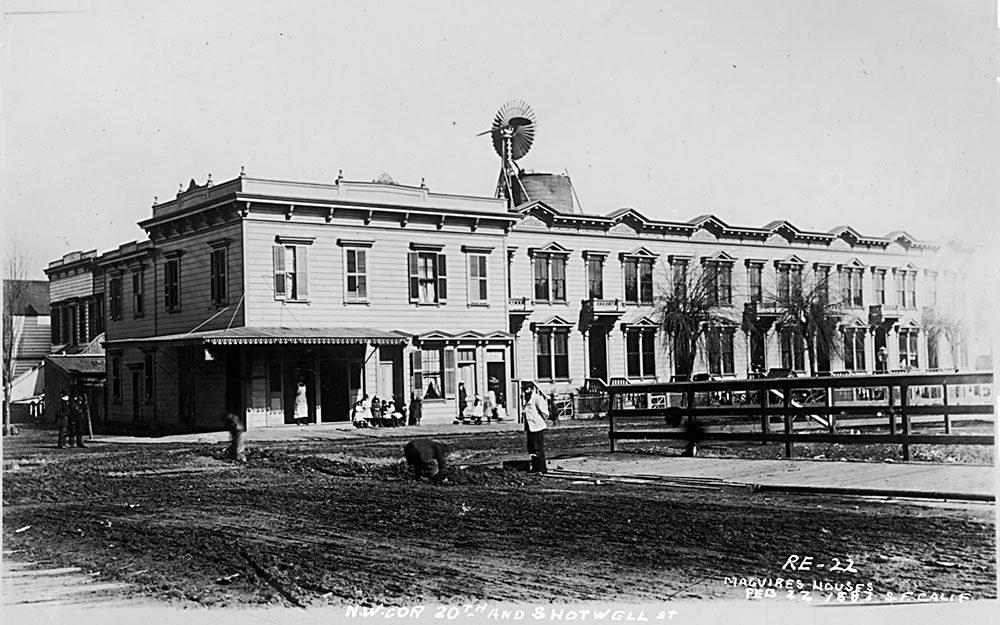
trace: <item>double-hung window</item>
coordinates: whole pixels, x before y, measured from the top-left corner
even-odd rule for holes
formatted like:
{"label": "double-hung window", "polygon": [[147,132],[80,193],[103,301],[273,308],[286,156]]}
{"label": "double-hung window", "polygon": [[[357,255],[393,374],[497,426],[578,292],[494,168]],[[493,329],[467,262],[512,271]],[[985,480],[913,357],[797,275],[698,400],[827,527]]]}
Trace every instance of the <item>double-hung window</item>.
{"label": "double-hung window", "polygon": [[776,268],[779,300],[786,302],[797,300],[801,298],[802,292],[802,265],[787,263],[779,263]]}
{"label": "double-hung window", "polygon": [[228,270],[227,255],[228,249],[224,242],[217,245],[213,244],[214,249],[210,252],[210,300],[213,305],[220,306],[228,304],[227,277]]}
{"label": "double-hung window", "polygon": [[463,250],[467,256],[467,282],[468,304],[473,305],[487,305],[489,301],[488,275],[488,255],[493,248],[486,248],[463,246]]}
{"label": "double-hung window", "polygon": [[734,340],[735,328],[728,326],[714,326],[707,329],[706,338],[709,373],[715,375],[734,375]]}
{"label": "double-hung window", "polygon": [[887,304],[885,293],[885,269],[873,269],[873,283],[874,303],[877,305],[883,305]]}
{"label": "double-hung window", "polygon": [[706,284],[706,294],[710,305],[718,307],[732,306],[732,261],[722,261],[713,259],[704,261],[704,268]]}
{"label": "double-hung window", "polygon": [[898,334],[899,356],[900,358],[899,367],[905,369],[911,368],[915,369],[919,367],[917,348],[918,350],[918,332],[917,328],[901,328]]}
{"label": "double-hung window", "polygon": [[687,298],[688,284],[688,266],[690,258],[675,256],[669,257],[673,298],[679,300],[683,300]]}
{"label": "double-hung window", "polygon": [[[122,301],[123,295],[123,277],[120,275],[114,275],[109,280],[108,287],[109,315],[112,320],[120,320],[123,315],[123,305]],[[62,333],[64,339],[68,342],[73,342],[68,336],[69,332],[64,329]]]}
{"label": "double-hung window", "polygon": [[446,255],[442,252],[443,246],[436,246],[411,244],[411,249],[417,250],[408,253],[409,291],[409,301],[418,304],[443,304],[447,302],[447,268]]}
{"label": "double-hung window", "polygon": [[144,271],[140,268],[132,272],[132,292],[133,316],[137,318],[144,316],[144,301],[145,297],[144,292]]}
{"label": "double-hung window", "polygon": [[532,258],[534,282],[534,300],[542,302],[566,302],[566,255],[543,252],[534,252]]}
{"label": "double-hung window", "polygon": [[604,256],[595,254],[585,254],[585,258],[588,290],[588,299],[597,300],[603,299],[603,278]]}
{"label": "double-hung window", "polygon": [[274,296],[276,300],[293,301],[308,301],[308,249],[315,238],[288,237],[279,235],[275,238],[276,242],[272,249],[274,286]]}
{"label": "double-hung window", "polygon": [[849,371],[864,371],[866,368],[865,353],[865,337],[868,329],[861,327],[848,327],[843,329],[843,340],[844,362],[845,369]]}
{"label": "double-hung window", "polygon": [[805,371],[805,344],[803,336],[796,326],[786,326],[781,329],[780,334],[780,343],[782,367],[788,369],[799,371]]}
{"label": "double-hung window", "polygon": [[357,249],[347,248],[345,254],[346,300],[363,302],[368,300],[368,262],[366,249]]}
{"label": "double-hung window", "polygon": [[623,260],[625,291],[625,303],[648,305],[653,303],[653,265],[654,259],[650,257],[625,256]]}
{"label": "double-hung window", "polygon": [[763,293],[762,276],[763,262],[759,261],[747,261],[748,281],[748,298],[750,302],[763,302]]}
{"label": "double-hung window", "polygon": [[155,387],[154,356],[150,353],[144,355],[144,378],[145,403],[150,404],[155,402]]}
{"label": "double-hung window", "polygon": [[569,379],[568,343],[569,327],[546,326],[535,328],[536,342],[536,375],[539,380],[564,380]]}
{"label": "double-hung window", "polygon": [[859,266],[842,266],[840,269],[841,289],[844,305],[851,308],[861,308],[863,305],[863,275],[864,269]]}
{"label": "double-hung window", "polygon": [[627,376],[631,378],[655,378],[656,374],[655,349],[655,327],[634,326],[625,328],[626,352],[626,362]]}
{"label": "double-hung window", "polygon": [[173,257],[168,257],[164,264],[164,307],[169,312],[176,312],[180,310],[180,292],[181,288],[180,259],[178,255]]}

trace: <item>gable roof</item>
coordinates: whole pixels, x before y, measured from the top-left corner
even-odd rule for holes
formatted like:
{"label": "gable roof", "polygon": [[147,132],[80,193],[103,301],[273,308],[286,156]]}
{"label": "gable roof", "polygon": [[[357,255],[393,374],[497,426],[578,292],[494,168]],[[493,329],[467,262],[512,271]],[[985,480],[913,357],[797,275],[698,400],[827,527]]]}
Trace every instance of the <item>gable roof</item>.
{"label": "gable roof", "polygon": [[12,311],[14,315],[29,316],[50,316],[49,285],[48,280],[3,280],[4,299],[12,301],[13,307]]}

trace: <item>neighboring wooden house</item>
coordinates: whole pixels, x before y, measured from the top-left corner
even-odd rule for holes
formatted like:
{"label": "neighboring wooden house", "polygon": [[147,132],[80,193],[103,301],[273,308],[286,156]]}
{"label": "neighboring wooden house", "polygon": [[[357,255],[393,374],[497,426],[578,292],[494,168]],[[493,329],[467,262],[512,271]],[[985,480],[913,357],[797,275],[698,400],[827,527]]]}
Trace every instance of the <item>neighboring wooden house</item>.
{"label": "neighboring wooden house", "polygon": [[22,422],[36,418],[41,406],[44,381],[43,359],[49,352],[50,311],[48,293],[48,282],[43,280],[3,280],[5,317],[9,316],[10,327],[5,329],[5,341],[10,340],[10,396],[13,422]]}

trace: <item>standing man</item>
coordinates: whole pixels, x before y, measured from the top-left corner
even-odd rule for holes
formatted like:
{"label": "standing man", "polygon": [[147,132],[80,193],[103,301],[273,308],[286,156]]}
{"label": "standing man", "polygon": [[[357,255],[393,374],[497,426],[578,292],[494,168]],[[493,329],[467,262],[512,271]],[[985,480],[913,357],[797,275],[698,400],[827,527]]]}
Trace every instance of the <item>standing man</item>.
{"label": "standing man", "polygon": [[60,391],[59,404],[56,415],[56,422],[58,429],[58,441],[57,446],[61,449],[65,447],[65,440],[69,429],[70,409],[71,409],[69,393],[64,389]]}
{"label": "standing man", "polygon": [[524,401],[522,410],[527,438],[527,448],[531,463],[530,473],[547,474],[547,468],[544,447],[544,431],[547,427],[546,420],[549,416],[548,405],[541,393],[533,381],[523,384]]}
{"label": "standing man", "polygon": [[458,422],[465,423],[465,411],[468,405],[467,398],[467,391],[463,381],[459,381],[458,386],[458,405],[459,411]]}

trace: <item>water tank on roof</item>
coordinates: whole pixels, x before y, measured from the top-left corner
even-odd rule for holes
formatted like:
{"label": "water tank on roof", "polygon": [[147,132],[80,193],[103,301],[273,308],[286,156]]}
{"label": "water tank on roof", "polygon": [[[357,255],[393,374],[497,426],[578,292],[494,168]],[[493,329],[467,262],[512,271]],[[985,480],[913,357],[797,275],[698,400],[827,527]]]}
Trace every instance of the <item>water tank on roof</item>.
{"label": "water tank on roof", "polygon": [[519,176],[520,185],[515,185],[514,193],[515,205],[533,201],[541,201],[558,211],[564,213],[573,213],[578,211],[574,204],[572,184],[569,176],[558,174],[527,172],[521,172]]}

